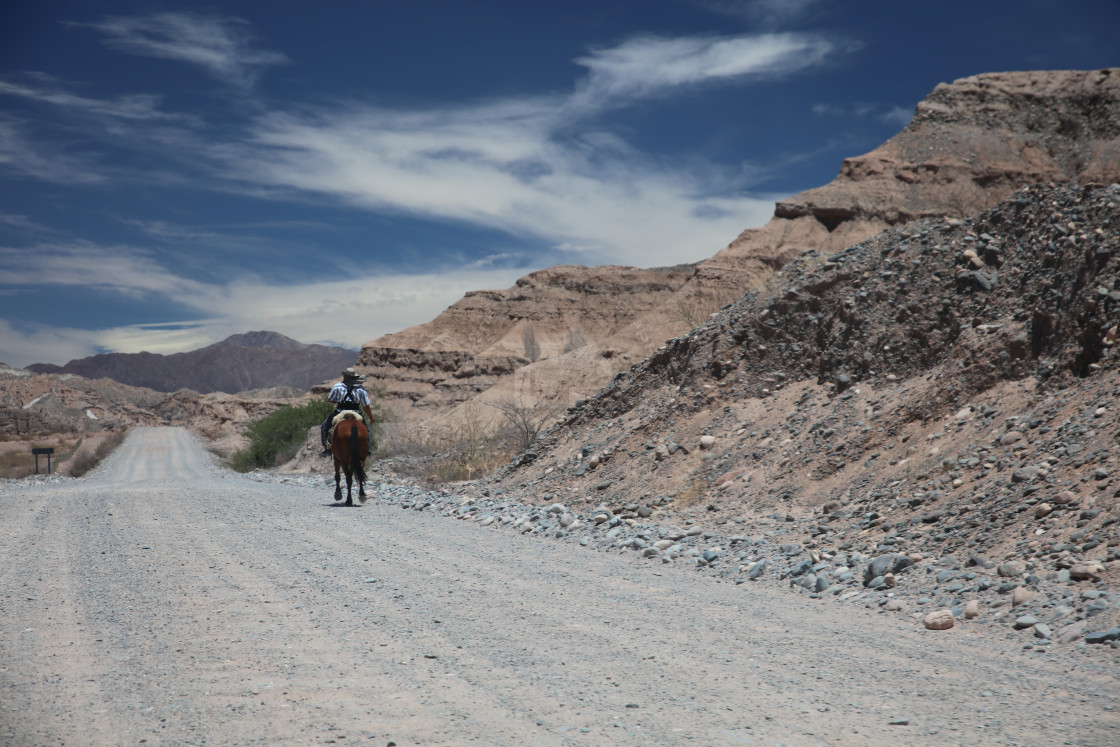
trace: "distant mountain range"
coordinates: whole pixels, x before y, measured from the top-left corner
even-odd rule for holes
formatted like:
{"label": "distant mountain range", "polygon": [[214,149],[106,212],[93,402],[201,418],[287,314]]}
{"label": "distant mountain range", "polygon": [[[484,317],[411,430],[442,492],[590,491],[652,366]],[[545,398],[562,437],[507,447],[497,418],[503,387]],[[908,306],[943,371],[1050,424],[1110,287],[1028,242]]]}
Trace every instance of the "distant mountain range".
{"label": "distant mountain range", "polygon": [[281,386],[307,389],[339,374],[345,368],[354,364],[358,352],[345,348],[302,343],[275,332],[257,331],[232,336],[218,343],[193,351],[168,355],[148,353],[109,353],[73,360],[63,366],[40,363],[29,365],[26,369],[39,373],[71,373],[91,379],[108,378],[124,384],[147,388],[162,392],[173,392],[186,388],[202,393],[221,392],[232,393]]}

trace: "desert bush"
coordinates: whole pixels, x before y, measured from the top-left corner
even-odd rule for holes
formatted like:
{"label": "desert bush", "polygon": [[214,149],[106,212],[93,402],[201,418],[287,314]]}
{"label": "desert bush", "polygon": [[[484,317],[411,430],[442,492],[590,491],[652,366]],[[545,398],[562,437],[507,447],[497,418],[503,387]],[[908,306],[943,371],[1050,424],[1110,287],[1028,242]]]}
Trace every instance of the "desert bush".
{"label": "desert bush", "polygon": [[253,469],[274,467],[290,458],[305,443],[309,429],[320,424],[334,409],[334,404],[324,399],[310,402],[304,405],[283,407],[264,417],[249,423],[245,432],[250,442],[248,447],[234,454],[230,460],[230,466],[237,471],[246,472]]}
{"label": "desert bush", "polygon": [[[111,435],[93,451],[80,451],[85,438],[53,434],[40,435],[33,438],[21,437],[18,440],[28,443],[28,451],[9,452],[0,457],[0,478],[19,479],[36,474],[36,460],[30,449],[46,447],[54,447],[55,453],[50,456],[51,472],[57,471],[63,463],[67,463],[66,472],[76,477],[84,474],[101,462],[114,448],[122,442],[126,434],[122,431]],[[42,455],[39,459],[39,474],[47,474],[47,459]]]}
{"label": "desert bush", "polygon": [[508,399],[488,404],[500,413],[500,423],[495,436],[505,441],[510,450],[517,453],[527,450],[536,440],[541,431],[555,419],[563,409],[557,404],[551,404],[539,401],[528,404],[519,399]]}
{"label": "desert bush", "polygon": [[0,456],[0,478],[7,479],[19,479],[34,474],[34,457],[28,452],[18,451],[20,452],[8,452]]}
{"label": "desert bush", "polygon": [[407,458],[398,467],[399,471],[436,482],[452,482],[475,479],[490,472],[505,463],[513,456],[508,437],[494,420],[480,417],[472,417],[420,431],[402,428],[394,428],[388,440],[388,454]]}
{"label": "desert bush", "polygon": [[[99,465],[122,443],[127,435],[127,430],[116,431],[100,442],[92,452],[78,452],[76,456],[67,467],[72,477],[80,477]],[[80,440],[75,447],[76,452],[81,445]]]}
{"label": "desert bush", "polygon": [[519,398],[487,404],[495,411],[490,418],[480,412],[439,426],[419,430],[402,424],[389,430],[386,439],[386,455],[405,458],[394,468],[404,473],[426,478],[435,482],[451,482],[476,479],[506,464],[516,455],[528,449],[540,433],[561,411],[560,405],[539,402],[524,404]]}

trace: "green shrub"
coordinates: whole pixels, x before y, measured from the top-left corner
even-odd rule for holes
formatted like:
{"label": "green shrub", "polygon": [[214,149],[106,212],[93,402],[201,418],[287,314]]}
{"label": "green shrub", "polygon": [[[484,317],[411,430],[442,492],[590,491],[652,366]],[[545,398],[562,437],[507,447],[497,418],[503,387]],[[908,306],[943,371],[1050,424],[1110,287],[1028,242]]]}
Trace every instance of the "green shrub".
{"label": "green shrub", "polygon": [[[274,467],[291,459],[307,439],[308,430],[321,424],[334,409],[334,404],[324,399],[313,401],[304,405],[284,407],[261,419],[251,422],[245,431],[251,445],[235,454],[230,460],[230,466],[237,471],[246,472],[253,469]],[[370,437],[374,439],[376,449],[377,422]]]}

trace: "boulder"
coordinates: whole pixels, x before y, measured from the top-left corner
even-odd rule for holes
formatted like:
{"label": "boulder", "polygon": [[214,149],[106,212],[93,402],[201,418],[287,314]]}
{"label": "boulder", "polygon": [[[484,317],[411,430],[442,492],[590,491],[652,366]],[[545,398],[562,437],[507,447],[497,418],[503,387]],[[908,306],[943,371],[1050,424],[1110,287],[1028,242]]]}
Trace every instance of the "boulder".
{"label": "boulder", "polygon": [[952,612],[948,609],[941,609],[930,612],[924,617],[924,624],[927,629],[934,630],[944,630],[952,628],[954,624],[954,618]]}
{"label": "boulder", "polygon": [[914,561],[907,555],[896,553],[891,553],[874,558],[868,565],[864,573],[864,585],[868,586],[873,579],[880,577],[884,577],[888,574],[896,574],[913,565]]}

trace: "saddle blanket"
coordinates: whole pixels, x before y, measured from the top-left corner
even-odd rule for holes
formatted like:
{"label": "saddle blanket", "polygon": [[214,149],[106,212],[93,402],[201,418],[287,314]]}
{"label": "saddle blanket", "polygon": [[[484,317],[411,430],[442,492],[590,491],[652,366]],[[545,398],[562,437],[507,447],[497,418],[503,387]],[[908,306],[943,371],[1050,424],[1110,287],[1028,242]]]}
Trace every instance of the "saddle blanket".
{"label": "saddle blanket", "polygon": [[342,421],[348,419],[360,420],[359,415],[353,411],[343,411],[333,417],[328,434],[327,441],[329,448],[333,443],[333,438],[337,425]]}

